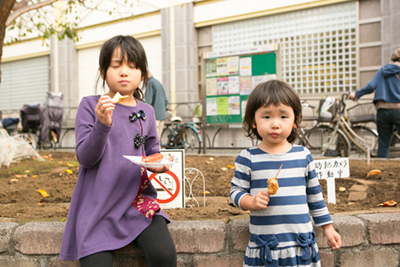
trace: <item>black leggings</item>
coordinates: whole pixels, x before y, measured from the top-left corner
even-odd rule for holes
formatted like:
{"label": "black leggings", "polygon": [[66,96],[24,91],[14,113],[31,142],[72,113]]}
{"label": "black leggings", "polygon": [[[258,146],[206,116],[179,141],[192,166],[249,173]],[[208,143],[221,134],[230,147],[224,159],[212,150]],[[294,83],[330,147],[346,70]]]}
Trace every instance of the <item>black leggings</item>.
{"label": "black leggings", "polygon": [[[157,215],[153,217],[152,222],[133,242],[134,245],[140,249],[144,256],[148,267],[159,267],[163,266],[168,267],[176,267],[177,263],[177,257],[174,243],[169,233],[165,219],[161,216]],[[102,252],[96,253],[80,259],[80,267],[113,267],[113,255],[114,251],[104,251]]]}

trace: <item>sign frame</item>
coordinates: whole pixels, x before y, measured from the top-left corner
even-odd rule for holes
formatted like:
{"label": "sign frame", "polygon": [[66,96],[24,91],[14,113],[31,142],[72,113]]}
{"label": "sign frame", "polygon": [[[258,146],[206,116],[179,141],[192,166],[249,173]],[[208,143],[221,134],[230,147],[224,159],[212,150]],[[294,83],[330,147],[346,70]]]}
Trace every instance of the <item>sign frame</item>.
{"label": "sign frame", "polygon": [[[185,171],[185,151],[182,149],[164,149],[160,150],[161,155],[167,156],[174,155],[174,160],[177,164],[172,165],[169,171],[164,173],[155,173],[148,171],[148,176],[152,184],[156,189],[156,190],[161,192],[165,191],[171,196],[169,201],[159,199],[160,193],[158,193],[157,201],[162,209],[181,208],[185,208],[185,183],[184,179]],[[178,191],[173,193],[167,191],[166,186],[162,186],[159,184],[163,183],[159,181],[162,177],[173,178],[168,180],[175,181],[175,189]],[[157,181],[154,180],[157,176],[160,177]],[[176,183],[179,181],[179,184]]]}
{"label": "sign frame", "polygon": [[[250,77],[262,76],[275,75],[276,79],[281,80],[282,76],[280,46],[279,44],[275,43],[266,45],[234,50],[224,51],[214,51],[203,53],[201,63],[201,95],[203,111],[202,114],[202,134],[203,140],[206,140],[207,126],[216,126],[221,128],[233,126],[234,124],[241,125],[243,121],[243,116],[244,112],[243,108],[248,96],[240,92],[230,95],[228,90],[227,100],[218,98],[224,98],[224,95],[218,95],[218,88],[216,88],[217,92],[215,96],[207,97],[207,78],[210,78],[210,71],[215,71],[215,76],[211,77],[217,79],[220,77],[228,77],[228,88],[230,87],[229,82],[229,77],[239,77],[239,87],[240,85],[240,61],[238,73],[233,74],[231,66],[223,61],[217,62],[223,66],[223,71],[218,72],[218,66],[207,66],[207,60],[212,60],[225,57],[228,58],[236,57],[239,59],[249,57],[256,57],[254,64],[257,66],[254,73],[252,72]],[[268,73],[264,69],[269,65],[262,61],[263,56],[267,55],[272,53],[275,55],[274,62],[274,73]],[[207,110],[214,112],[211,106],[216,106],[217,116],[207,116]],[[219,84],[221,93],[225,92],[223,86],[224,80],[221,80]],[[206,142],[203,142],[203,153],[206,154],[207,150]],[[220,76],[225,70],[225,65],[228,73],[226,76]],[[226,113],[226,108],[228,114],[218,116],[218,113]],[[218,111],[218,101],[221,106]],[[243,85],[244,87],[246,82],[244,79]],[[207,101],[211,105],[207,106]]]}

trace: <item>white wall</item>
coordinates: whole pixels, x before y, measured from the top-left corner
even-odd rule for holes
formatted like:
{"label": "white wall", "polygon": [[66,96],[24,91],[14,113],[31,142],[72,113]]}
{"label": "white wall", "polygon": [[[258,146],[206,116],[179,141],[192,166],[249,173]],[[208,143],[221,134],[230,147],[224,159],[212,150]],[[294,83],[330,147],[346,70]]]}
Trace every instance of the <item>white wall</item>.
{"label": "white wall", "polygon": [[153,76],[162,83],[162,43],[161,36],[159,35],[157,36],[150,37],[138,39],[141,43],[145,49],[149,66],[153,69]]}
{"label": "white wall", "polygon": [[[42,41],[38,39],[34,39],[34,40],[11,44],[11,45],[4,44],[3,47],[3,52],[2,59],[1,57],[2,62],[16,59],[32,57],[36,55],[46,55],[50,54],[50,45],[49,47],[45,45]],[[51,41],[47,40],[48,44]]]}
{"label": "white wall", "polygon": [[102,43],[107,40],[114,36],[119,35],[130,35],[145,36],[149,33],[154,32],[161,30],[161,13],[154,13],[153,15],[137,17],[132,20],[122,21],[115,22],[98,26],[87,28],[82,31],[78,32],[78,34],[81,38],[79,42],[76,44],[78,48],[85,46],[90,46],[98,42]]}
{"label": "white wall", "polygon": [[311,7],[316,4],[324,2],[336,2],[334,1],[308,0],[283,0],[277,1],[255,0],[225,0],[223,1],[211,1],[204,4],[195,5],[194,14],[194,22],[198,23],[232,17],[237,16],[245,16],[249,14],[254,13],[265,11],[269,11],[273,12],[280,9],[290,7],[296,10],[295,6],[305,4]]}
{"label": "white wall", "polygon": [[[79,102],[85,96],[91,95],[95,94],[95,85],[97,74],[98,74],[100,46],[84,49],[78,51],[78,72],[79,94]],[[102,93],[99,90],[98,93]]]}

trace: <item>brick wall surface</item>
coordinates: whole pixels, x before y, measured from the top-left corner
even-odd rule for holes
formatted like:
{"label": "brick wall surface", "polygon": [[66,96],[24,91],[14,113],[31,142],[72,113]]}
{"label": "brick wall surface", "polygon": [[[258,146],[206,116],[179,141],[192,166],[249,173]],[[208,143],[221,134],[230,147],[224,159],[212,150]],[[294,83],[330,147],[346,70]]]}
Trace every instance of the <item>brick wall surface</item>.
{"label": "brick wall surface", "polygon": [[[326,240],[320,227],[315,228],[320,251],[321,263],[323,267],[354,267],[377,266],[393,267],[399,266],[400,238],[400,213],[372,213],[352,216],[336,215],[332,216],[335,228],[341,235],[343,244],[342,249],[334,251],[327,246]],[[175,221],[168,225],[178,253],[178,267],[229,267],[242,266],[242,261],[249,237],[248,218],[242,218],[225,223],[217,220],[193,221]],[[10,222],[2,222],[0,226],[0,266],[37,267],[47,266],[52,267],[79,267],[79,261],[71,261],[67,262],[59,260],[58,256],[65,224],[60,222],[38,222],[21,225]],[[140,251],[133,244],[124,248],[115,251],[114,262],[114,267],[137,266],[147,266]]]}

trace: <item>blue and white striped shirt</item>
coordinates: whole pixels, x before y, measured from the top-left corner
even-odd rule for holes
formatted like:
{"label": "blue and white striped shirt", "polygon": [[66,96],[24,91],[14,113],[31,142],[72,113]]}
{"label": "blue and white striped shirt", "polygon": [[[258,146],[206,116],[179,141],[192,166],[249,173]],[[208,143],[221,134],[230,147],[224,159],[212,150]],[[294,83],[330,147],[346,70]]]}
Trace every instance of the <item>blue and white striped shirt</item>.
{"label": "blue and white striped shirt", "polygon": [[259,191],[268,190],[267,178],[275,176],[280,166],[283,165],[278,177],[279,189],[275,195],[271,195],[267,209],[250,211],[250,238],[244,261],[244,266],[320,266],[318,250],[311,220],[310,211],[316,226],[320,226],[332,223],[330,216],[323,197],[320,185],[315,173],[313,158],[308,149],[302,146],[293,145],[292,149],[284,154],[269,154],[256,147],[243,150],[237,158],[235,164],[236,169],[231,188],[230,196],[235,205],[240,207],[240,202],[243,196],[248,195],[255,196]]}

